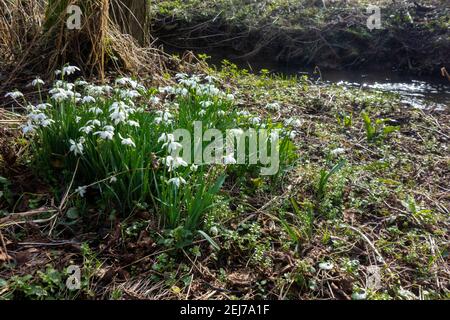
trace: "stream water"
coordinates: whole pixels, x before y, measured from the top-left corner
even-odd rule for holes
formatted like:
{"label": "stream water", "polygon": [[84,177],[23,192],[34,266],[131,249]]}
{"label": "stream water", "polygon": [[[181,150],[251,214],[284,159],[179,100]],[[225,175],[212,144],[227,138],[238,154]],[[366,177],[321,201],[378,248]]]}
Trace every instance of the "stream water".
{"label": "stream water", "polygon": [[289,75],[298,75],[307,74],[312,80],[325,85],[334,84],[350,87],[358,87],[396,93],[400,95],[401,99],[404,103],[416,108],[431,108],[445,110],[450,110],[450,81],[439,74],[432,76],[413,76],[387,70],[372,70],[368,71],[360,70],[321,70],[319,72],[294,64],[275,63],[271,61],[260,59],[249,61],[245,61],[228,57],[223,52],[218,55],[214,54],[211,63],[214,65],[219,65],[223,59],[227,59],[243,68],[249,69],[254,72],[258,72],[262,69],[266,69],[273,73]]}

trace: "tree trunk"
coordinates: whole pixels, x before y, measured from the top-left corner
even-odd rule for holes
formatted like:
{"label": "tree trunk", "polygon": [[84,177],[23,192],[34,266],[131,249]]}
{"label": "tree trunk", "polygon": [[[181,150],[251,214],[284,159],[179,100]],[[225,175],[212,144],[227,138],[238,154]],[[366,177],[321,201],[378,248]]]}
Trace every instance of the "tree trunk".
{"label": "tree trunk", "polygon": [[111,0],[111,20],[118,25],[122,33],[131,35],[133,37],[138,41],[140,45],[145,46],[149,44],[149,4],[148,0]]}

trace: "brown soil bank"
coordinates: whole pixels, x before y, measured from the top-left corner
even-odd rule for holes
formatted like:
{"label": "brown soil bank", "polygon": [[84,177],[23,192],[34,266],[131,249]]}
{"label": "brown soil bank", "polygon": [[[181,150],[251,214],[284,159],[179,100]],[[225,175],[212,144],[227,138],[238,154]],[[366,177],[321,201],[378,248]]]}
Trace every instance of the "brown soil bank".
{"label": "brown soil bank", "polygon": [[[180,49],[191,49],[198,52],[226,52],[230,58],[257,59],[265,59],[269,62],[286,62],[335,69],[380,68],[397,70],[417,74],[438,74],[441,67],[450,67],[450,8],[447,1],[414,1],[409,2],[373,1],[366,3],[364,1],[326,2],[302,1],[207,1],[189,0],[182,3],[178,1],[161,1],[152,7],[153,16],[152,32],[164,46]],[[367,20],[371,14],[366,12],[369,4],[378,4],[381,9],[381,29],[370,30],[367,26]]]}

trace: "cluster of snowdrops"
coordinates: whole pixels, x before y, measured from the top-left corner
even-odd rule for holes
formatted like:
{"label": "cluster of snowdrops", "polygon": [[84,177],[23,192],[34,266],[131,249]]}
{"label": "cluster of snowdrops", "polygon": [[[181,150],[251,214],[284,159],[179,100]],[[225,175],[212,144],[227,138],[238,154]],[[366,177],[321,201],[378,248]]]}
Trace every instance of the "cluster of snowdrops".
{"label": "cluster of snowdrops", "polygon": [[45,82],[38,78],[31,83],[39,92],[40,102],[32,106],[19,91],[6,94],[27,108],[27,120],[22,127],[22,131],[30,139],[34,167],[41,173],[49,173],[53,179],[60,179],[61,184],[74,179],[71,196],[81,202],[91,198],[103,201],[124,215],[129,215],[138,210],[147,210],[155,214],[162,227],[172,229],[181,227],[192,232],[201,228],[205,214],[214,204],[216,196],[220,191],[227,176],[235,170],[244,175],[248,172],[255,172],[254,165],[237,165],[233,154],[224,154],[222,164],[188,164],[182,157],[173,157],[171,152],[181,146],[171,133],[179,127],[193,132],[195,122],[201,121],[203,128],[214,128],[224,131],[233,128],[264,128],[281,132],[279,145],[282,162],[287,159],[294,148],[292,143],[297,123],[293,118],[287,123],[276,123],[264,120],[238,108],[234,95],[223,91],[217,85],[217,81],[213,76],[177,74],[175,85],[158,88],[147,88],[136,80],[126,77],[118,78],[110,85],[89,83],[81,79],[70,81],[80,70],[76,67],[67,65],[56,73],[58,78],[48,91],[44,90]]}

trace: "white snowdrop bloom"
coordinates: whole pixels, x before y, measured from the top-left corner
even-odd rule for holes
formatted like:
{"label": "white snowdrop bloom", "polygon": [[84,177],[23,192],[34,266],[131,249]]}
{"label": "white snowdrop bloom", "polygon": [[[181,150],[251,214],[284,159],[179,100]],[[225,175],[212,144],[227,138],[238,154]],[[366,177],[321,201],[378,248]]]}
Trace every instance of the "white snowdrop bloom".
{"label": "white snowdrop bloom", "polygon": [[279,103],[275,102],[273,103],[269,103],[266,105],[266,109],[275,111],[279,111],[281,107],[280,107]]}
{"label": "white snowdrop bloom", "polygon": [[89,125],[82,127],[79,129],[79,131],[84,133],[87,134],[91,133],[94,129],[94,127]]}
{"label": "white snowdrop bloom", "polygon": [[95,119],[93,120],[86,121],[88,122],[85,124],[90,125],[97,126],[101,126],[101,122],[99,120]]}
{"label": "white snowdrop bloom", "polygon": [[49,107],[51,107],[51,104],[47,103],[43,103],[36,105],[34,108],[38,110],[45,110]]}
{"label": "white snowdrop bloom", "polygon": [[198,169],[198,165],[194,164],[193,163],[190,167],[190,170],[194,172],[196,172]]}
{"label": "white snowdrop bloom", "polygon": [[72,139],[69,140],[70,144],[70,152],[72,152],[76,155],[74,156],[81,155],[82,155],[84,149],[83,144],[85,141],[84,137],[81,137],[77,142]]}
{"label": "white snowdrop bloom", "polygon": [[127,146],[131,146],[135,148],[136,146],[134,142],[133,142],[131,138],[123,138],[120,134],[119,132],[119,136],[121,140],[121,144]]}
{"label": "white snowdrop bloom", "polygon": [[329,262],[323,262],[319,264],[319,267],[320,269],[328,271],[333,269],[334,267],[333,263]]}
{"label": "white snowdrop bloom", "polygon": [[180,143],[173,141],[172,142],[168,142],[164,143],[162,147],[164,148],[167,147],[167,149],[168,153],[172,153],[172,152],[177,150],[183,147],[182,146]]}
{"label": "white snowdrop bloom", "polygon": [[114,183],[117,182],[117,178],[114,176],[112,177],[111,177],[109,181],[110,183]]}
{"label": "white snowdrop bloom", "polygon": [[87,190],[87,186],[79,186],[79,187],[75,189],[75,193],[77,193],[80,197],[84,197],[85,194]]}
{"label": "white snowdrop bloom", "polygon": [[102,109],[101,109],[98,107],[91,107],[89,110],[90,113],[94,113],[94,114],[98,115],[103,113]]}
{"label": "white snowdrop bloom", "polygon": [[287,119],[284,122],[285,125],[287,126],[291,125],[295,127],[300,127],[302,123],[301,122],[299,119],[296,119],[291,117]]}
{"label": "white snowdrop bloom", "polygon": [[134,90],[122,90],[120,94],[122,99],[127,99],[125,98],[133,99],[141,96],[141,95],[138,91]]}
{"label": "white snowdrop bloom", "polygon": [[136,121],[132,120],[128,120],[127,123],[129,125],[133,127],[140,127],[140,124]]}
{"label": "white snowdrop bloom", "polygon": [[352,299],[355,300],[366,300],[367,298],[367,294],[364,292],[354,292],[352,295]]}
{"label": "white snowdrop bloom", "polygon": [[77,116],[75,118],[75,122],[78,123],[81,121],[81,117]]}
{"label": "white snowdrop bloom", "polygon": [[172,142],[176,139],[174,139],[174,135],[172,134],[171,134],[162,133],[160,137],[158,139],[158,143],[163,142]]}
{"label": "white snowdrop bloom", "polygon": [[198,114],[201,116],[204,116],[206,114],[206,110],[202,109],[203,110],[200,110]]}
{"label": "white snowdrop bloom", "polygon": [[90,96],[87,96],[83,97],[81,101],[83,102],[81,103],[95,103],[96,101],[96,99],[94,97]]}
{"label": "white snowdrop bloom", "polygon": [[289,137],[291,140],[295,139],[296,135],[297,137],[297,132],[296,131],[292,131],[289,133]]}
{"label": "white snowdrop bloom", "polygon": [[156,96],[153,96],[149,99],[150,103],[154,104],[158,104],[160,102],[160,98]]}
{"label": "white snowdrop bloom", "polygon": [[16,90],[16,91],[6,93],[4,97],[11,97],[12,99],[16,99],[20,98],[24,96],[21,92]]}
{"label": "white snowdrop bloom", "polygon": [[34,87],[42,85],[46,84],[45,83],[43,80],[38,77],[32,81],[30,85]]}
{"label": "white snowdrop bloom", "polygon": [[212,101],[202,101],[199,103],[202,108],[206,108],[210,107],[213,103]]}
{"label": "white snowdrop bloom", "polygon": [[216,79],[215,77],[208,75],[206,77],[205,75],[205,80],[209,83],[213,83]]}
{"label": "white snowdrop bloom", "polygon": [[29,115],[28,113],[28,117],[33,121],[36,122],[40,122],[48,118],[47,117],[44,113],[30,113]]}
{"label": "white snowdrop bloom", "polygon": [[249,120],[251,124],[256,125],[261,123],[261,121],[260,117],[253,117],[249,119]]}
{"label": "white snowdrop bloom", "polygon": [[174,92],[174,88],[171,86],[167,86],[165,87],[161,87],[157,90],[160,92],[170,94]]}
{"label": "white snowdrop bloom", "polygon": [[125,85],[129,84],[134,90],[138,85],[137,81],[135,81],[129,78],[125,77],[122,78],[120,78],[115,81],[116,85],[118,84],[121,85]]}
{"label": "white snowdrop bloom", "polygon": [[235,159],[233,154],[229,154],[225,156],[224,155],[223,162],[224,165],[235,164],[237,163],[236,159]]}
{"label": "white snowdrop bloom", "polygon": [[345,149],[343,148],[335,148],[337,149],[333,149],[330,153],[331,155],[336,156],[342,154],[346,153],[345,152]]}
{"label": "white snowdrop bloom", "polygon": [[227,94],[226,97],[227,100],[232,101],[235,99],[235,98],[233,94]]}
{"label": "white snowdrop bloom", "polygon": [[126,112],[118,110],[110,114],[110,119],[115,123],[113,124],[117,125],[122,122],[124,122],[126,121],[128,116]]}
{"label": "white snowdrop bloom", "polygon": [[237,112],[237,115],[242,116],[249,116],[250,114],[248,111],[244,110],[242,111]]}
{"label": "white snowdrop bloom", "polygon": [[82,86],[86,86],[90,84],[86,81],[82,80],[77,80],[76,82],[75,80],[75,85]]}
{"label": "white snowdrop bloom", "polygon": [[34,131],[36,127],[37,126],[33,125],[31,121],[28,121],[26,125],[22,125],[21,127],[24,134],[28,134],[34,132]]}
{"label": "white snowdrop bloom", "polygon": [[63,74],[68,75],[70,75],[76,72],[76,71],[80,71],[80,69],[78,67],[74,66],[67,66],[62,69]]}
{"label": "white snowdrop bloom", "polygon": [[105,126],[103,131],[99,131],[94,133],[94,135],[99,135],[101,139],[106,140],[112,140],[114,136],[114,127],[110,126]]}
{"label": "white snowdrop bloom", "polygon": [[54,123],[55,123],[55,121],[51,119],[45,119],[41,121],[40,124],[43,127],[47,127]]}
{"label": "white snowdrop bloom", "polygon": [[60,70],[55,70],[54,72],[57,77],[59,75],[63,72]]}
{"label": "white snowdrop bloom", "polygon": [[173,122],[172,119],[173,118],[172,114],[169,113],[167,109],[164,111],[158,111],[155,113],[159,116],[155,118],[155,123],[158,124],[163,123],[170,124]]}
{"label": "white snowdrop bloom", "polygon": [[100,87],[102,91],[102,92],[106,93],[110,93],[113,89],[111,86],[107,85],[102,85],[104,86],[100,86]]}
{"label": "white snowdrop bloom", "polygon": [[217,114],[220,116],[224,116],[225,115],[225,111],[221,110],[217,111]]}
{"label": "white snowdrop bloom", "polygon": [[182,96],[183,96],[183,97],[188,95],[189,91],[185,88],[178,88],[175,90],[175,94]]}
{"label": "white snowdrop bloom", "polygon": [[56,101],[59,102],[61,102],[71,97],[65,92],[60,92],[58,93],[53,94],[51,98]]}
{"label": "white snowdrop bloom", "polygon": [[187,167],[188,166],[187,162],[186,162],[182,159],[184,158],[178,157],[167,156],[163,161],[169,169],[169,172],[176,169],[181,166]]}
{"label": "white snowdrop bloom", "polygon": [[176,79],[185,79],[189,76],[185,73],[177,73],[175,76]]}
{"label": "white snowdrop bloom", "polygon": [[176,178],[172,178],[167,181],[168,184],[172,184],[176,186],[178,188],[179,188],[181,184],[186,184],[185,178],[184,180],[182,177],[174,177]]}

